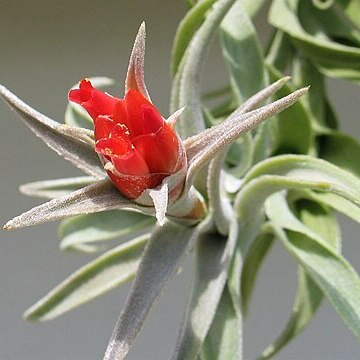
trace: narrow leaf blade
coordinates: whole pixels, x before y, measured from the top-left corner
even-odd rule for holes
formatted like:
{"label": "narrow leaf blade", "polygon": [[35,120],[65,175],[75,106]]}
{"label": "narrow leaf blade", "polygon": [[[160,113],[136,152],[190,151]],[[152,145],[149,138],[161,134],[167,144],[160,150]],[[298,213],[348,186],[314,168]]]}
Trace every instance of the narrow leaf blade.
{"label": "narrow leaf blade", "polygon": [[28,320],[44,321],[53,319],[101,295],[130,280],[135,276],[141,256],[149,235],[145,235],[121,245],[105,253],[93,261],[80,268],[51,291],[25,312],[24,317]]}

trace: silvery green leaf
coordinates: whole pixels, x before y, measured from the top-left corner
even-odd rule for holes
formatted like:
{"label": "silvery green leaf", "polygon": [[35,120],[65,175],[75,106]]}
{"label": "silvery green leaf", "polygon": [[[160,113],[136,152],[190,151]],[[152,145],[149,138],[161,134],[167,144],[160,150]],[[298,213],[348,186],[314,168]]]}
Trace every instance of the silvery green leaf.
{"label": "silvery green leaf", "polygon": [[[260,44],[255,30],[242,2],[236,2],[223,20],[220,33],[221,37],[222,53],[229,70],[231,83],[238,106],[247,99],[265,87],[268,81],[263,57],[261,51]],[[253,144],[253,161],[257,162],[263,159],[268,152],[269,144],[269,128],[267,123],[259,126],[254,137]]]}
{"label": "silvery green leaf", "polygon": [[290,191],[289,194],[290,201],[294,201],[298,199],[307,199],[315,201],[330,207],[339,212],[347,216],[356,222],[360,223],[360,208],[350,201],[339,196],[331,193],[324,193],[311,191],[303,189],[302,190]]}
{"label": "silvery green leaf", "polygon": [[264,260],[273,245],[274,239],[272,234],[266,231],[262,232],[255,238],[251,244],[244,260],[243,266],[241,274],[241,303],[243,314],[246,315],[248,314],[250,301],[253,290],[257,276],[260,270]]}
{"label": "silvery green leaf", "polygon": [[185,107],[183,107],[177,110],[169,116],[166,120],[167,124],[173,129],[175,129],[177,123],[180,118],[183,111],[184,111]]}
{"label": "silvery green leaf", "polygon": [[184,143],[188,157],[189,165],[187,180],[188,184],[191,184],[193,178],[197,171],[207,164],[213,158],[217,156],[220,151],[233,142],[243,133],[252,129],[268,118],[274,115],[295,103],[298,99],[308,91],[307,87],[294,92],[287,96],[270,104],[237,117],[230,117],[222,123],[195,137],[190,139]]}
{"label": "silvery green leaf", "polygon": [[[333,238],[337,239],[333,242],[327,241],[327,237],[321,236],[325,234],[320,235],[305,224],[293,214],[289,207],[285,197],[285,192],[278,192],[268,197],[265,203],[265,212],[268,218],[274,223],[278,226],[284,229],[289,230],[300,233],[308,237],[313,238],[319,242],[324,244],[324,246],[330,246],[335,249],[338,241],[338,231],[335,232],[335,234],[330,234],[332,239]],[[321,222],[328,219],[321,219],[319,214],[317,221],[319,222],[318,227],[322,226]],[[323,228],[320,232],[324,233]],[[321,204],[317,206],[321,208]],[[325,218],[327,218],[328,214],[326,214]],[[326,211],[322,208],[323,212]]]}
{"label": "silvery green leaf", "polygon": [[271,67],[275,69],[280,72],[284,72],[291,61],[295,53],[295,51],[290,41],[289,36],[280,30],[275,30],[267,51],[266,58],[266,63]]}
{"label": "silvery green leaf", "polygon": [[[254,144],[253,138],[250,132],[244,134],[231,145],[226,160],[234,165],[227,170],[240,178],[250,167],[254,160],[254,153],[259,150],[260,142],[260,133],[257,137],[258,141]],[[291,77],[284,77],[261,90],[257,93],[245,101],[231,116],[236,116],[252,110],[261,104],[283,87],[290,78]],[[267,134],[262,134],[264,135],[263,139],[265,140]],[[256,155],[256,159],[260,158]]]}
{"label": "silvery green leaf", "polygon": [[329,8],[334,5],[335,1],[336,0],[312,0],[313,5],[320,9],[321,10],[325,10]]}
{"label": "silvery green leaf", "polygon": [[360,19],[359,15],[360,11],[360,2],[359,4],[358,0],[339,0],[338,2],[340,3],[342,7],[344,7],[345,12],[353,22],[355,24],[359,27],[360,27]]}
{"label": "silvery green leaf", "polygon": [[149,238],[149,233],[119,246],[105,253],[93,261],[80,268],[61,283],[25,312],[24,317],[28,320],[44,321],[53,319],[107,292],[124,283],[133,279],[136,273],[141,256],[146,243]]}
{"label": "silvery green leaf", "polygon": [[[259,42],[254,28],[243,4],[238,1],[232,7],[222,22],[220,30],[220,34],[222,53],[229,72],[231,85],[237,105],[239,105],[266,86],[266,73],[264,65],[264,60],[262,56]],[[267,138],[267,133],[264,128],[259,128],[258,133],[254,140],[249,143],[248,148],[242,147],[243,156],[252,162],[254,153],[258,153],[258,145],[263,139]],[[254,100],[253,103],[249,102],[244,106],[242,106],[237,110],[242,113],[253,108],[252,106],[257,106]],[[261,150],[261,154],[265,151],[265,148]],[[243,145],[247,144],[246,141]]]}
{"label": "silvery green leaf", "polygon": [[145,49],[146,31],[145,26],[145,22],[142,22],[137,34],[132,51],[130,58],[125,84],[125,92],[131,88],[136,90],[143,94],[150,102],[151,100],[145,85],[144,76],[144,67]]}
{"label": "silvery green leaf", "polygon": [[121,239],[137,231],[143,230],[154,224],[154,218],[142,214],[137,212],[116,210],[111,210],[104,212],[96,213],[92,214],[80,215],[66,219],[61,223],[58,230],[59,236],[62,240],[59,247],[63,250],[66,250],[81,245],[89,245],[89,243],[105,241],[115,239]]}
{"label": "silvery green leaf", "polygon": [[221,46],[224,59],[228,68],[232,88],[238,105],[242,104],[247,99],[262,89],[266,84],[266,75],[263,58],[261,52],[260,44],[257,37],[256,32],[245,10],[244,5],[240,2],[236,2],[224,18],[221,24],[220,31]]}
{"label": "silvery green leaf", "polygon": [[252,134],[249,131],[241,136],[234,142],[233,142],[229,148],[224,166],[227,172],[235,178],[241,178],[251,166],[253,162],[254,149],[253,138]]}
{"label": "silvery green leaf", "polygon": [[192,227],[185,227],[173,223],[167,222],[162,227],[158,226],[152,234],[140,263],[136,278],[117,322],[112,336],[109,343],[104,359],[109,360],[117,360],[124,359],[140,331],[149,312],[171,278],[177,273],[180,264],[184,256],[197,238],[199,233],[202,229],[202,226]]}
{"label": "silvery green leaf", "polygon": [[266,2],[263,0],[246,0],[242,1],[244,3],[244,7],[249,16],[252,18],[256,15],[264,4]]}
{"label": "silvery green leaf", "polygon": [[83,244],[79,244],[77,245],[72,247],[71,249],[72,251],[76,251],[81,253],[90,254],[106,250],[106,246],[102,246]]}
{"label": "silvery green leaf", "polygon": [[348,171],[359,177],[360,177],[360,161],[354,159],[360,152],[360,144],[358,140],[349,135],[347,135],[337,131],[333,131],[318,137],[319,148],[318,152],[318,156],[338,166],[343,169]]}
{"label": "silvery green leaf", "polygon": [[180,332],[176,348],[173,359],[196,359],[201,349],[203,343],[214,319],[226,282],[230,264],[235,248],[238,235],[238,227],[236,219],[233,216],[233,220],[230,226],[228,238],[212,232],[208,232],[201,235],[198,240],[196,251],[196,270],[193,287],[184,324]]}
{"label": "silvery green leaf", "polygon": [[219,233],[223,235],[227,235],[228,233],[230,220],[233,214],[232,208],[229,200],[226,196],[224,186],[224,182],[225,172],[222,170],[224,161],[226,156],[226,151],[222,151],[216,158],[211,161],[208,170],[207,185],[207,189],[208,199],[209,205],[208,206],[214,220],[215,225]]}
{"label": "silvery green leaf", "polygon": [[329,132],[329,128],[336,128],[336,118],[332,119],[329,115],[329,103],[325,85],[325,78],[313,64],[303,57],[298,56],[294,57],[292,65],[293,69],[293,80],[295,85],[299,86],[299,84],[307,84],[311,86],[311,90],[308,95],[302,99],[302,105],[304,105],[308,111],[312,126],[317,134],[326,134]]}
{"label": "silvery green leaf", "polygon": [[304,240],[304,236],[295,232],[288,233],[274,225],[274,231],[285,247],[295,259],[304,269],[321,290],[350,329],[360,340],[360,279],[358,275],[348,262],[344,258],[329,247],[324,245],[316,240],[308,237]]}
{"label": "silvery green leaf", "polygon": [[353,175],[323,160],[301,155],[283,155],[266,160],[253,167],[246,176],[244,185],[237,196],[235,205],[242,222],[250,222],[257,217],[261,210],[263,204],[267,197],[276,192],[284,189],[301,188],[330,192],[339,195],[359,206],[360,204],[360,180]]}
{"label": "silvery green leaf", "polygon": [[194,35],[196,31],[202,23],[207,12],[212,6],[216,0],[203,0],[198,2],[189,10],[185,16],[181,21],[177,29],[174,39],[172,50],[172,55],[171,68],[173,76],[175,76],[179,70],[180,64],[191,40]]}
{"label": "silvery green leaf", "polygon": [[[299,214],[299,219],[297,219],[288,206],[284,193],[276,193],[268,198],[265,204],[265,210],[268,217],[278,226],[282,228],[294,231],[304,236],[302,241],[307,241],[307,237],[312,238],[335,250],[337,253],[340,249],[340,234],[336,218],[327,210],[322,206],[315,202],[304,200],[297,201],[294,205],[295,209]],[[321,303],[323,297],[322,292],[300,266],[299,271],[299,282],[292,313],[284,329],[276,341],[263,352],[260,359],[268,359],[273,356],[284,347],[287,343],[295,338],[311,321]],[[291,237],[291,233],[287,236]]]}
{"label": "silvery green leaf", "polygon": [[283,88],[292,77],[285,76],[278,79],[278,80],[267,86],[262,89],[255,94],[250,97],[242,104],[239,107],[231,116],[236,116],[236,114],[241,113],[245,113],[254,109],[273,96],[282,88]]}
{"label": "silvery green leaf", "polygon": [[20,192],[26,195],[31,196],[43,198],[50,199],[56,198],[64,195],[96,182],[96,178],[90,177],[79,177],[60,179],[39,181],[25,184],[19,187]]}
{"label": "silvery green leaf", "polygon": [[205,341],[202,346],[201,353],[201,360],[217,360],[240,359],[242,358],[242,346],[241,342],[242,334],[242,325],[241,316],[236,312],[227,286],[225,286],[216,314]]}
{"label": "silvery green leaf", "polygon": [[[312,128],[313,118],[309,110],[306,105],[306,100],[313,91],[311,87],[311,90],[290,108],[276,115],[270,124],[271,130],[271,145],[273,154],[291,153],[306,154],[311,155],[315,153],[315,149],[314,132]],[[278,92],[276,97],[282,97],[287,95],[294,90],[294,86],[287,82]],[[268,68],[269,73],[272,80],[278,79],[283,75],[274,68],[269,65]],[[303,84],[309,85],[305,81]]]}
{"label": "silvery green leaf", "polygon": [[242,184],[242,180],[226,172],[224,174],[224,185],[225,189],[227,192],[232,194],[237,193],[240,188]]}
{"label": "silvery green leaf", "polygon": [[188,48],[183,70],[181,76],[179,94],[179,107],[186,106],[182,119],[179,125],[180,134],[185,138],[198,133],[205,129],[205,125],[201,105],[200,81],[201,71],[206,57],[205,55],[209,48],[211,41],[217,30],[222,20],[235,0],[219,0],[214,5],[201,26],[193,38]]}
{"label": "silvery green leaf", "polygon": [[185,54],[179,66],[179,68],[172,82],[171,92],[170,97],[170,104],[169,109],[170,113],[174,113],[180,107],[179,96],[180,90],[180,86],[182,75],[183,70],[186,59],[186,54]]}
{"label": "silvery green leaf", "polygon": [[256,238],[264,226],[265,217],[261,214],[257,216],[257,218],[250,223],[244,224],[240,222],[240,229],[236,247],[229,272],[227,283],[232,298],[235,311],[238,313],[238,317],[242,317],[243,312],[242,299],[243,292],[242,285],[242,277],[244,274],[243,265],[244,267],[244,254],[249,253],[249,244],[256,242]]}
{"label": "silvery green leaf", "polygon": [[78,105],[71,102],[70,101],[66,108],[65,113],[65,123],[70,126],[88,129],[90,130],[93,129],[93,122],[89,115],[86,113],[84,113],[83,109],[79,109]]}
{"label": "silvery green leaf", "polygon": [[[268,117],[270,117],[290,106],[298,100],[303,95],[307,93],[308,88],[305,88],[298,90],[287,96],[268,105],[263,106],[257,109],[244,113],[241,107],[236,110],[226,119],[221,123],[203,131],[204,132],[188,138],[183,142],[186,149],[189,163],[193,162],[199,155],[203,151],[214,145],[211,141],[218,142],[220,136],[223,136],[229,133],[235,137],[240,130],[240,134],[248,131],[254,128]],[[257,98],[257,94],[253,96]]]}
{"label": "silvery green leaf", "polygon": [[318,287],[304,271],[302,268],[299,268],[298,275],[298,286],[293,306],[292,313],[284,329],[276,341],[264,350],[258,360],[270,359],[274,356],[285,346],[304,330],[304,329],[310,322],[321,304],[323,297],[321,290]]}
{"label": "silvery green leaf", "polygon": [[5,101],[21,118],[27,126],[51,148],[64,158],[69,161],[89,175],[93,176],[98,179],[105,178],[105,173],[94,149],[90,144],[79,139],[80,134],[80,138],[88,135],[87,131],[79,129],[73,131],[73,135],[66,131],[66,125],[62,125],[38,112],[26,104],[4,87],[0,85],[0,95]]}
{"label": "silvery green leaf", "polygon": [[[274,0],[271,5],[269,20],[272,25],[280,29],[290,35],[293,45],[306,57],[314,63],[325,75],[359,82],[360,78],[360,67],[359,63],[360,55],[360,33],[334,6],[326,10],[318,10],[310,1],[288,0]],[[340,42],[335,40],[340,38]]]}
{"label": "silvery green leaf", "polygon": [[[65,114],[65,123],[70,126],[74,127],[78,127],[86,129],[93,130],[93,121],[88,113],[79,105],[72,102],[69,102],[66,109]],[[110,86],[114,84],[114,80],[106,77],[92,77],[88,79],[90,80],[94,87],[98,88],[102,88]],[[78,83],[71,88],[72,89],[78,88]]]}
{"label": "silvery green leaf", "polygon": [[83,214],[89,214],[109,210],[126,208],[140,210],[146,213],[152,213],[151,209],[143,207],[134,203],[121,195],[109,180],[105,179],[93,184],[40,205],[16,217],[5,224],[4,229],[11,230],[19,228],[62,219],[68,217]]}

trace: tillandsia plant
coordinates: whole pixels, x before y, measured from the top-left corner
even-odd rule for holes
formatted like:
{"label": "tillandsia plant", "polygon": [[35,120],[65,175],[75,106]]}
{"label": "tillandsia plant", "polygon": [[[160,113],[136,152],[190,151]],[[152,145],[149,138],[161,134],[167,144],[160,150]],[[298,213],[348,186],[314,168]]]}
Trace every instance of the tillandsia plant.
{"label": "tillandsia plant", "polygon": [[[106,78],[85,78],[69,92],[64,125],[54,121],[27,105],[4,87],[0,86],[0,94],[7,104],[18,113],[27,126],[52,149],[86,173],[85,177],[42,181],[21,186],[20,190],[25,194],[50,200],[14,218],[5,225],[5,229],[14,229],[60,219],[61,248],[85,252],[103,251],[99,243],[116,238],[123,239],[142,230],[143,234],[110,249],[74,273],[26,311],[26,319],[41,321],[52,319],[134,278],[133,284],[106,351],[105,359],[122,359],[127,355],[149,312],[169,280],[175,277],[185,256],[191,252],[195,253],[193,283],[173,359],[242,359],[242,320],[248,311],[252,291],[262,264],[275,240],[279,240],[298,265],[299,277],[293,312],[280,336],[259,357],[269,359],[308,325],[325,297],[356,336],[360,339],[360,277],[341,254],[341,240],[335,210],[360,223],[360,145],[355,139],[338,131],[336,116],[327,97],[325,82],[326,76],[360,83],[360,8],[357,0],[323,1],[273,0],[268,17],[274,33],[263,52],[251,19],[263,5],[263,1],[203,0],[189,2],[190,9],[178,27],[173,46],[172,67],[173,81],[170,117],[164,118],[152,102],[144,82],[145,24],[141,24],[131,55],[126,77],[124,98],[117,98],[100,90],[113,82]],[[211,40],[218,35],[229,76],[228,87],[206,94],[201,91],[201,72]]]}

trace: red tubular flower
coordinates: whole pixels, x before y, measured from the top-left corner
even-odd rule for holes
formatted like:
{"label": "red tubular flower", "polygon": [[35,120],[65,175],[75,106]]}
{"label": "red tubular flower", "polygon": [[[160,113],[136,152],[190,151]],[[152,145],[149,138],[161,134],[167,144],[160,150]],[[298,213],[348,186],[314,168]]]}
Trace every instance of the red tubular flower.
{"label": "red tubular flower", "polygon": [[126,93],[124,99],[116,98],[93,87],[90,81],[86,79],[80,82],[79,88],[69,91],[69,100],[81,105],[89,114],[92,118],[94,123],[95,149],[103,162],[109,176],[114,184],[122,194],[131,199],[136,199],[142,194],[144,190],[154,188],[161,184],[164,178],[180,170],[183,165],[183,154],[181,141],[170,125],[166,123],[157,109],[137,90],[130,88]]}

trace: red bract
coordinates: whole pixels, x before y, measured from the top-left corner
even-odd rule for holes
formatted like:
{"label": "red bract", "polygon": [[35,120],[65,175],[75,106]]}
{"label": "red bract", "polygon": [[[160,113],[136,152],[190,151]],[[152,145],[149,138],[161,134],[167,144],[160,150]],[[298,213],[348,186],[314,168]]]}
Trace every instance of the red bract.
{"label": "red bract", "polygon": [[126,93],[124,99],[116,98],[93,87],[90,81],[86,79],[80,82],[79,89],[69,91],[69,100],[81,105],[89,114],[92,118],[94,123],[95,149],[103,162],[110,178],[118,189],[127,197],[131,199],[138,198],[144,190],[157,187],[163,179],[179,170],[179,165],[182,145],[177,135],[170,126],[166,123],[157,109],[137,90],[129,89]]}

